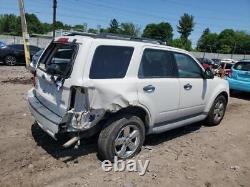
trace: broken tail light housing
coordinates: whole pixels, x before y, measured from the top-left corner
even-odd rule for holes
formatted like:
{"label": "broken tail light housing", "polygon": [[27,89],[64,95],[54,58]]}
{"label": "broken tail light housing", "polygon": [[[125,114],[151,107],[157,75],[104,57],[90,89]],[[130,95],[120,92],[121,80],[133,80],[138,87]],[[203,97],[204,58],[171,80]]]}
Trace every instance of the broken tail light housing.
{"label": "broken tail light housing", "polygon": [[60,38],[55,41],[57,43],[63,43],[61,44],[69,43],[69,38]]}

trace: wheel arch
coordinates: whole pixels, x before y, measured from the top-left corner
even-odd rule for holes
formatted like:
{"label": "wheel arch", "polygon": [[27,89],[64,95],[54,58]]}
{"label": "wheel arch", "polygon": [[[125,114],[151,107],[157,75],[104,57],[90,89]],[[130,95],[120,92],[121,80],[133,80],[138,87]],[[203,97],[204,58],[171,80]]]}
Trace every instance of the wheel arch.
{"label": "wheel arch", "polygon": [[226,99],[227,104],[229,100],[229,93],[228,92],[224,90],[220,90],[219,92],[215,92],[218,94],[214,94],[213,97],[211,97],[210,101],[206,107],[205,110],[205,112],[209,112],[215,100],[218,96],[223,95]]}
{"label": "wheel arch", "polygon": [[117,116],[124,115],[124,114],[129,115],[134,115],[138,117],[143,121],[145,128],[146,135],[150,130],[150,124],[151,120],[149,111],[145,108],[141,106],[129,106],[124,108],[123,108],[115,112],[108,112],[105,114],[105,118],[107,119],[114,118]]}

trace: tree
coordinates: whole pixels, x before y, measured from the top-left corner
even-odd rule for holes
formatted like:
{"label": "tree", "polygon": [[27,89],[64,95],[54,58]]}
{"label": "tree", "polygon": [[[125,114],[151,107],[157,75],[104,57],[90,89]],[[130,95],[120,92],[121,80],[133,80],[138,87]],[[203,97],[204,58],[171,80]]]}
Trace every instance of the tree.
{"label": "tree", "polygon": [[184,49],[188,51],[191,51],[192,49],[192,44],[190,40],[189,39],[187,40],[183,38],[177,38],[173,40],[172,41],[170,44],[171,46]]}
{"label": "tree", "polygon": [[13,35],[20,35],[21,33],[21,23],[17,16],[16,16],[13,14],[4,14],[6,15],[1,15],[0,18],[0,33],[3,33]]}
{"label": "tree", "polygon": [[139,36],[140,32],[140,28],[136,25],[135,25],[132,23],[121,23],[120,28],[120,33],[123,34],[127,35],[134,36],[134,37]]}
{"label": "tree", "polygon": [[72,27],[74,30],[83,31],[84,30],[84,26],[79,24],[75,25]]}
{"label": "tree", "polygon": [[98,30],[97,29],[89,28],[88,30],[88,34],[89,33],[97,34],[98,32]]}
{"label": "tree", "polygon": [[219,34],[218,39],[218,46],[217,44],[218,52],[221,53],[232,53],[235,47],[236,43],[235,37],[235,33],[234,30],[230,29],[226,29],[224,30]]}
{"label": "tree", "polygon": [[117,20],[116,19],[112,19],[109,26],[108,31],[108,32],[113,33],[119,33],[119,24]]}
{"label": "tree", "polygon": [[240,54],[250,53],[250,35],[243,31],[235,31],[235,35],[234,33],[235,39],[235,45],[234,52]]}
{"label": "tree", "polygon": [[[27,26],[28,30],[30,34],[36,33],[43,34],[44,32],[43,26],[42,24],[35,14],[30,14],[26,13],[25,16],[26,16]],[[19,19],[21,22],[20,18]]]}
{"label": "tree", "polygon": [[218,35],[215,33],[211,33],[209,29],[210,28],[206,28],[203,32],[203,33],[199,39],[197,44],[197,48],[199,51],[208,52],[215,52],[217,51]]}
{"label": "tree", "polygon": [[153,23],[146,25],[145,29],[143,31],[143,35],[141,36],[154,39],[163,41],[164,42],[170,43],[173,37],[173,29],[171,25],[169,23],[165,22],[162,22],[158,24]]}
{"label": "tree", "polygon": [[177,31],[181,34],[181,38],[185,39],[186,40],[187,40],[193,30],[195,24],[194,22],[194,18],[193,16],[186,13],[184,13],[183,17],[182,15],[179,21],[179,25],[177,27]]}

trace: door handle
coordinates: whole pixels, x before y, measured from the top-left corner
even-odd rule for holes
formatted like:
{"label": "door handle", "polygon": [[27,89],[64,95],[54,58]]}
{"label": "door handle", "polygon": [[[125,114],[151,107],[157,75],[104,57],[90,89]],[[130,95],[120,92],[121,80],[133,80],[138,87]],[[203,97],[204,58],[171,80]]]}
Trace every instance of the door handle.
{"label": "door handle", "polygon": [[192,85],[188,83],[189,84],[184,85],[184,89],[187,90],[191,90],[192,89]]}
{"label": "door handle", "polygon": [[146,92],[151,93],[155,91],[155,87],[153,85],[150,85],[143,87],[143,90]]}

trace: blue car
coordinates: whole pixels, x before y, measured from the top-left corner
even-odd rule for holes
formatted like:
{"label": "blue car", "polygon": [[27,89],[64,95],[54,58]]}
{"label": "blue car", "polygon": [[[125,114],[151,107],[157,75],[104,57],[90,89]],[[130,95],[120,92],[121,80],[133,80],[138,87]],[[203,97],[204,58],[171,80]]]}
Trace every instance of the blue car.
{"label": "blue car", "polygon": [[229,75],[227,78],[228,82],[229,82],[229,86],[231,90],[236,90],[241,91],[250,92],[250,60],[243,60],[238,62],[234,65],[233,66]]}

